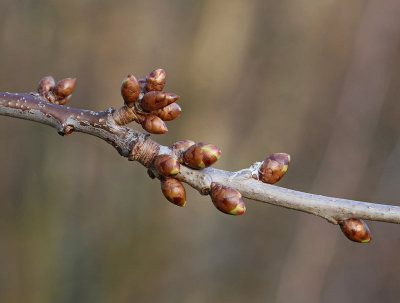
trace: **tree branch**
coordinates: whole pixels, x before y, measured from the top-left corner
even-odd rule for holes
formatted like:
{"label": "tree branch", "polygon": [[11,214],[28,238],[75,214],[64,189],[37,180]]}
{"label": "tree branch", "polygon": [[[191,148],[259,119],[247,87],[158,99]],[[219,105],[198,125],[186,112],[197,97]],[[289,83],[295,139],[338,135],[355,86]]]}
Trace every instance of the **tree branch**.
{"label": "tree branch", "polygon": [[[114,114],[121,111],[110,108],[105,111],[98,112],[73,108],[48,102],[39,95],[10,93],[0,93],[0,115],[2,115],[34,121],[55,127],[60,135],[68,135],[75,131],[89,134],[101,138],[116,148],[119,154],[133,161],[137,161],[151,170],[155,176],[161,177],[159,173],[152,165],[152,161],[157,155],[166,154],[179,158],[180,152],[159,144],[149,138],[146,134],[116,123]],[[236,172],[225,171],[208,167],[200,170],[193,169],[182,165],[179,174],[173,177],[188,184],[203,194],[209,194],[211,183],[216,182],[236,189],[246,198],[308,213],[324,218],[330,222],[335,224],[348,219],[353,218],[394,223],[400,223],[400,207],[396,206],[354,201],[305,193],[263,183],[253,178],[253,174],[262,163],[257,162],[249,168]]]}

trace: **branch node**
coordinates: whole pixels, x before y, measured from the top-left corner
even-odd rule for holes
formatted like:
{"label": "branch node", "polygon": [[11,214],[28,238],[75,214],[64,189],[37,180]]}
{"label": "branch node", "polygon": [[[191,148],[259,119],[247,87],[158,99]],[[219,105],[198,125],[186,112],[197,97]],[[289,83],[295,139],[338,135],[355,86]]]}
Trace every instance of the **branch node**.
{"label": "branch node", "polygon": [[128,157],[128,160],[133,161],[137,161],[144,165],[147,169],[148,168],[150,167],[154,158],[158,153],[160,148],[159,144],[150,139],[148,135],[143,135],[138,137],[138,139],[136,143],[133,147]]}

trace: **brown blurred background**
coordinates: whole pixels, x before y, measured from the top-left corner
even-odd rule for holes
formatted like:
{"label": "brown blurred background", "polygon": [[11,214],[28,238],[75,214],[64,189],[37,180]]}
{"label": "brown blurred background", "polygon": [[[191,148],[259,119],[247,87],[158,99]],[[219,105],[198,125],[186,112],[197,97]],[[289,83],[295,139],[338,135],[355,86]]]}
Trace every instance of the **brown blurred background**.
{"label": "brown blurred background", "polygon": [[[160,143],[169,144],[181,139],[212,142],[222,148],[223,156],[215,167],[234,170],[243,168],[273,152],[286,152],[292,154],[292,164],[281,186],[326,195],[384,203],[399,204],[400,198],[400,4],[399,0],[311,1],[186,1],[72,0],[68,1],[32,0],[0,0],[0,91],[23,92],[32,91],[41,77],[50,73],[57,78],[75,76],[78,80],[71,106],[99,110],[122,105],[119,89],[122,78],[131,72],[140,77],[160,66],[167,71],[167,89],[180,94],[183,116],[169,124],[170,133],[155,137]],[[400,229],[398,225],[369,222],[374,241],[366,245],[352,243],[342,235],[339,228],[316,217],[247,200],[247,213],[241,217],[226,216],[215,209],[207,198],[188,188],[188,204],[182,210],[163,199],[158,181],[149,179],[144,168],[119,156],[113,148],[96,138],[81,134],[63,137],[47,126],[0,116],[0,302],[351,302],[397,302],[400,295]]]}

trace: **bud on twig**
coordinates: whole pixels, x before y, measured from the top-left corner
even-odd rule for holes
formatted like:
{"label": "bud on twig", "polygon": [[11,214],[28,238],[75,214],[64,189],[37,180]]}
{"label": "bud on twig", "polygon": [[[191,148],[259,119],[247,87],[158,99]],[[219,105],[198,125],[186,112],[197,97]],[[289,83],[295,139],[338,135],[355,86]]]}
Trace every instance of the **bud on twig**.
{"label": "bud on twig", "polygon": [[180,165],[178,161],[173,157],[169,155],[165,154],[163,154],[155,157],[154,162],[154,166],[160,174],[165,176],[174,175],[178,174],[180,170]]}
{"label": "bud on twig", "polygon": [[58,81],[53,90],[54,93],[57,99],[60,100],[65,98],[70,95],[71,95],[76,83],[76,78],[66,78],[59,81]]}
{"label": "bud on twig", "polygon": [[220,158],[221,152],[219,148],[214,145],[210,144],[200,143],[196,143],[198,144],[193,145],[186,150],[183,154],[183,163],[188,166],[195,169],[199,169],[211,166],[213,164]]}
{"label": "bud on twig", "polygon": [[186,202],[186,194],[185,189],[180,181],[170,177],[166,177],[161,180],[161,189],[163,193],[167,200],[178,206],[185,206]]}
{"label": "bud on twig", "polygon": [[39,82],[37,90],[39,94],[43,96],[52,90],[55,86],[55,81],[53,77],[51,76],[44,76]]}
{"label": "bud on twig", "polygon": [[167,133],[168,129],[164,122],[158,117],[154,115],[144,115],[142,119],[141,124],[144,129],[150,133],[157,134],[162,134]]}
{"label": "bud on twig", "polygon": [[265,183],[273,184],[279,181],[285,174],[288,168],[290,161],[290,155],[283,153],[275,153],[267,157],[262,164],[259,169],[259,180]]}
{"label": "bud on twig", "polygon": [[152,91],[145,94],[140,103],[141,107],[143,111],[148,112],[154,111],[162,108],[174,102],[179,99],[179,96],[173,93],[154,91]]}
{"label": "bud on twig", "polygon": [[169,147],[172,149],[180,151],[185,151],[190,147],[195,144],[197,144],[194,141],[190,140],[181,140],[176,142],[172,145]]}
{"label": "bud on twig", "polygon": [[162,120],[166,121],[170,121],[175,119],[180,116],[182,110],[181,110],[180,106],[176,103],[172,103],[162,108],[152,112],[154,114],[161,118]]}
{"label": "bud on twig", "polygon": [[146,90],[147,92],[152,91],[162,91],[165,85],[165,81],[166,75],[165,71],[162,69],[157,69],[153,71],[146,77]]}
{"label": "bud on twig", "polygon": [[135,102],[136,102],[140,94],[140,86],[137,80],[132,74],[127,75],[122,82],[121,89],[121,94],[123,98],[125,103],[128,107],[132,107],[134,103]]}
{"label": "bud on twig", "polygon": [[212,182],[210,190],[210,194],[212,201],[218,210],[227,214],[234,215],[240,215],[244,213],[246,209],[246,207],[241,195],[240,192],[232,188],[218,183]]}
{"label": "bud on twig", "polygon": [[346,237],[352,241],[362,243],[367,243],[371,241],[370,231],[367,225],[363,220],[359,219],[349,219],[343,221],[339,223],[342,231],[345,235]]}

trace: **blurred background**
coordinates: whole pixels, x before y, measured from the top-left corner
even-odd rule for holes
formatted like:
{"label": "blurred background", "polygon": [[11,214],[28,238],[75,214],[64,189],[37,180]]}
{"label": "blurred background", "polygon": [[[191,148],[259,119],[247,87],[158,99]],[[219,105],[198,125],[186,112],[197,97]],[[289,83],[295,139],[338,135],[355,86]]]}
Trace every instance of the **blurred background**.
{"label": "blurred background", "polygon": [[[338,197],[398,205],[400,200],[400,2],[396,0],[301,1],[186,1],[72,0],[68,1],[32,0],[0,0],[0,91],[21,92],[34,91],[41,76],[51,74],[57,79],[73,76],[79,78],[70,106],[96,110],[121,106],[120,83],[130,71],[140,78],[159,66],[167,71],[167,89],[181,96],[182,116],[168,125],[170,131],[165,136],[152,136],[165,146],[183,138],[214,143],[222,149],[222,157],[215,167],[231,170],[244,168],[274,152],[286,152],[292,155],[291,168],[279,185],[297,190]],[[357,244],[345,239],[339,228],[317,217],[253,201],[247,201],[247,213],[240,217],[227,216],[216,210],[209,199],[187,187],[188,202],[186,208],[178,208],[163,198],[158,181],[149,179],[144,167],[120,157],[112,147],[93,137],[77,133],[63,138],[48,126],[1,116],[0,125],[0,302],[308,302],[397,302],[400,295],[400,226],[370,222],[373,239],[370,244]]]}

